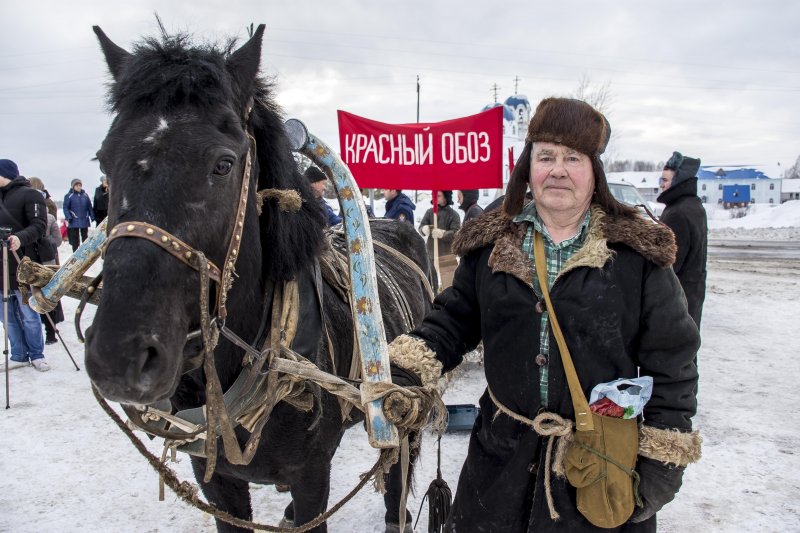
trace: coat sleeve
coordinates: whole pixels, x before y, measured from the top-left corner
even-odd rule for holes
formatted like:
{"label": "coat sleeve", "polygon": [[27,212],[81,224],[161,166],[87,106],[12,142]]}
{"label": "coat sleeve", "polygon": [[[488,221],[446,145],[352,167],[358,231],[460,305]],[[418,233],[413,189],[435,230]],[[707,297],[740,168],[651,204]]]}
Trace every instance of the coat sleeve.
{"label": "coat sleeve", "polygon": [[66,194],[64,198],[62,206],[62,209],[64,213],[65,219],[69,222],[73,217],[71,213],[71,198],[70,194]]}
{"label": "coat sleeve", "polygon": [[429,209],[424,215],[420,223],[419,227],[419,231],[421,232],[423,227],[425,226],[432,225],[432,217],[433,219],[432,209]]}
{"label": "coat sleeve", "polygon": [[669,268],[664,268],[649,264],[646,269],[642,295],[642,306],[638,352],[638,361],[641,376],[652,376],[654,381],[653,394],[644,411],[645,424],[659,428],[690,431],[692,427],[691,419],[696,411],[696,397],[698,378],[696,357],[700,344],[700,337],[696,325],[688,313],[686,301],[675,273]]}
{"label": "coat sleeve", "polygon": [[461,226],[461,222],[457,213],[453,210],[451,210],[443,228],[446,231],[441,241],[448,246],[451,246],[457,232]]}
{"label": "coat sleeve", "polygon": [[48,224],[47,235],[50,241],[56,249],[60,246],[62,242],[62,238],[59,226],[54,216],[48,214]]}
{"label": "coat sleeve", "polygon": [[678,215],[672,215],[662,221],[672,230],[676,240],[677,250],[676,258],[672,268],[676,274],[680,274],[683,268],[684,263],[691,246],[691,229],[686,217]]}
{"label": "coat sleeve", "polygon": [[47,228],[47,211],[44,199],[40,193],[32,189],[26,191],[24,202],[24,211],[27,224],[25,228],[15,234],[23,247],[34,243],[38,241],[45,235]]}
{"label": "coat sleeve", "polygon": [[436,354],[436,358],[442,363],[445,372],[454,368],[461,363],[464,354],[474,349],[481,340],[480,311],[478,303],[476,287],[476,267],[480,257],[479,252],[473,252],[462,259],[455,273],[452,286],[438,295],[434,301],[433,308],[418,327],[410,335],[420,338]]}

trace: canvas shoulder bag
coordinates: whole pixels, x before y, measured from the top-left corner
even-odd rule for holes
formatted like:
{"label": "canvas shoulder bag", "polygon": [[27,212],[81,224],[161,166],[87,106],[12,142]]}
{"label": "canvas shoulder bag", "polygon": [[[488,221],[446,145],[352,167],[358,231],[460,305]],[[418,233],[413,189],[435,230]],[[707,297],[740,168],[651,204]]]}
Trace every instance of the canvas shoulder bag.
{"label": "canvas shoulder bag", "polygon": [[535,269],[547,308],[551,327],[560,352],[575,413],[575,430],[564,460],[565,474],[570,484],[577,489],[577,509],[593,525],[603,528],[615,528],[627,522],[633,512],[638,496],[638,475],[634,469],[638,452],[638,427],[636,419],[626,419],[603,416],[592,412],[579,381],[575,367],[558,322],[549,294],[546,269],[538,265],[546,265],[542,233],[536,232],[534,242]]}

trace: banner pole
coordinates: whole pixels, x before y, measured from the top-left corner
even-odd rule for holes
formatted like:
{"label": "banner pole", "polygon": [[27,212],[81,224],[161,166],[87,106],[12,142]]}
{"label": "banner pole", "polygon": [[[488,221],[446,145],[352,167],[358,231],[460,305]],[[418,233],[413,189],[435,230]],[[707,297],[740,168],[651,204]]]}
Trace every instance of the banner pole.
{"label": "banner pole", "polygon": [[434,190],[432,191],[433,205],[433,226],[430,237],[434,239],[433,241],[434,259],[434,266],[437,276],[437,282],[436,293],[440,292],[441,285],[442,285],[439,261],[438,238],[433,237],[433,230],[438,228],[438,191]]}

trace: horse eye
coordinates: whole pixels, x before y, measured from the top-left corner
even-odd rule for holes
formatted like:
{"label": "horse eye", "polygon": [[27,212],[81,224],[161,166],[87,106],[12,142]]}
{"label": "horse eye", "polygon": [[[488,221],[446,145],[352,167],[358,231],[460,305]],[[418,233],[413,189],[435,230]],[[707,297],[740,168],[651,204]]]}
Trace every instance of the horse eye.
{"label": "horse eye", "polygon": [[214,175],[222,177],[227,176],[231,172],[233,164],[232,160],[226,159],[221,159],[215,164],[214,171]]}

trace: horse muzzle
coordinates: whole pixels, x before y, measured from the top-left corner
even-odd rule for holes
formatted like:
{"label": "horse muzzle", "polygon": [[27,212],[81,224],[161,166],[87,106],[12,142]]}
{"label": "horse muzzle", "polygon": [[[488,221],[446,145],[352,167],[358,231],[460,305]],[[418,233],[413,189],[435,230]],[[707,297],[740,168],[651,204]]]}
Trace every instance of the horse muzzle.
{"label": "horse muzzle", "polygon": [[87,373],[94,384],[105,398],[122,403],[148,404],[171,397],[178,385],[182,361],[174,355],[182,353],[182,349],[170,350],[155,334],[129,335],[110,339],[108,335],[100,335],[96,327],[92,326],[86,331],[86,349],[85,362]]}

